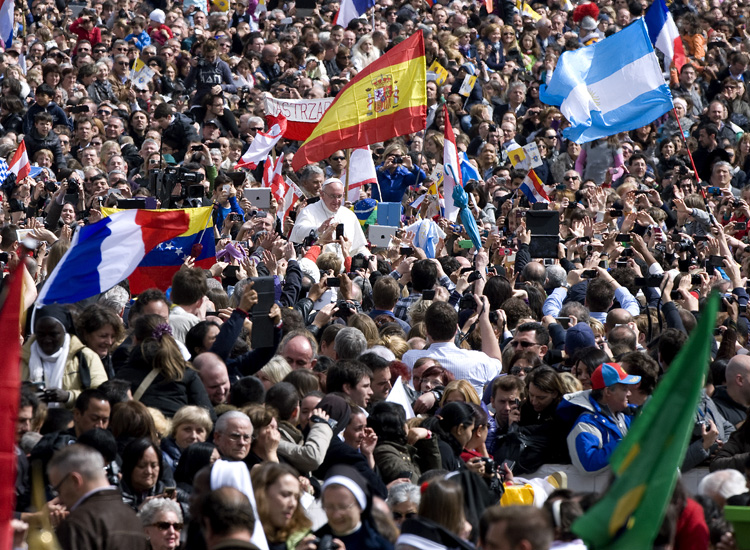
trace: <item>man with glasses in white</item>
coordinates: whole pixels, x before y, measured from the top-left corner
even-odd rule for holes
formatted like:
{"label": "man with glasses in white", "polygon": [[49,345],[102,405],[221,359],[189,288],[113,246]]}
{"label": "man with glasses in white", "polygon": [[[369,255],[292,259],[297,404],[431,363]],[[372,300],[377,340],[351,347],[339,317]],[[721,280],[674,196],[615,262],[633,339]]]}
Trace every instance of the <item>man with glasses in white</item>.
{"label": "man with glasses in white", "polygon": [[[344,197],[344,184],[338,178],[329,178],[323,182],[320,195],[320,200],[306,207],[299,213],[290,237],[291,242],[300,243],[313,232],[317,237],[317,243],[324,246],[324,251],[331,251],[342,254],[341,246],[350,247],[350,255],[354,256],[358,253],[367,253],[367,242],[358,219],[354,213],[347,208],[343,207]],[[343,238],[337,238],[336,229],[339,224],[343,224]]]}

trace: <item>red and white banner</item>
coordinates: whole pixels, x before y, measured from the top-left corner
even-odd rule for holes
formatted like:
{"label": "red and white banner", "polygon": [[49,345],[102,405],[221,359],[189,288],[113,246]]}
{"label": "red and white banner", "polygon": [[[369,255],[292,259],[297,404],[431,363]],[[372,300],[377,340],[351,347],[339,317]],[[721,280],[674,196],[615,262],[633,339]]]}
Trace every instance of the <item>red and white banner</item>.
{"label": "red and white banner", "polygon": [[272,117],[268,116],[267,121],[270,130],[267,132],[258,131],[252,143],[235,167],[235,170],[241,168],[246,167],[250,169],[254,169],[267,158],[270,152],[276,144],[281,138],[287,126],[287,121],[284,116]]}
{"label": "red and white banner", "polygon": [[444,172],[443,187],[443,194],[445,198],[445,217],[455,222],[457,218],[459,210],[455,205],[453,201],[453,190],[455,186],[463,186],[461,175],[461,167],[454,133],[448,118],[447,107],[444,106],[445,112],[444,145],[443,168]]}
{"label": "red and white banner", "polygon": [[286,188],[283,201],[280,201],[278,205],[277,216],[281,219],[282,227],[286,218],[299,199],[303,197],[304,195],[297,185],[287,177],[285,180]]}
{"label": "red and white banner", "polygon": [[307,139],[335,98],[331,97],[319,99],[281,99],[275,98],[269,94],[264,94],[266,116],[284,116],[287,121],[286,129],[282,135],[286,138],[292,140],[303,141]]}

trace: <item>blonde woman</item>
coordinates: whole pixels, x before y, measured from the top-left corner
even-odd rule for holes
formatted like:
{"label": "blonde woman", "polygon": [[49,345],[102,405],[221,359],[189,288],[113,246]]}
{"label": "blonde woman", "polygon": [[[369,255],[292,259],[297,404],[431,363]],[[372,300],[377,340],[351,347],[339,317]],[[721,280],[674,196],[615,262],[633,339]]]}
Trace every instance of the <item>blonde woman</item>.
{"label": "blonde woman", "polygon": [[444,391],[443,396],[439,404],[440,407],[452,402],[464,402],[476,405],[480,405],[480,398],[478,394],[471,384],[465,380],[453,380],[446,385]]}
{"label": "blonde woman", "polygon": [[355,68],[360,71],[380,56],[380,51],[373,45],[372,34],[364,34],[359,40],[352,49],[352,63]]}
{"label": "blonde woman", "polygon": [[174,470],[178,463],[182,453],[188,446],[198,442],[205,442],[208,435],[214,427],[210,415],[206,409],[196,406],[190,405],[180,408],[172,419],[169,435],[161,440],[161,448],[165,461]]}
{"label": "blonde woman", "polygon": [[284,379],[292,370],[289,364],[282,356],[274,356],[256,375],[263,385],[266,390]]}

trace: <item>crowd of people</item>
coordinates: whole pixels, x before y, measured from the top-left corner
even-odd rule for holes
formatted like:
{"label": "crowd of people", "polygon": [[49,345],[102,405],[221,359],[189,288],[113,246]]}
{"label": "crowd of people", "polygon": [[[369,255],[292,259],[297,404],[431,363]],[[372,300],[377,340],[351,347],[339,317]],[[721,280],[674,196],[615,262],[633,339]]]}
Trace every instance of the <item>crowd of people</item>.
{"label": "crowd of people", "polygon": [[[564,139],[565,117],[538,99],[561,54],[604,39],[640,17],[649,6],[643,1],[492,3],[462,1],[382,0],[342,27],[333,20],[343,1],[329,0],[299,9],[294,2],[88,0],[82,4],[35,0],[15,6],[13,36],[0,55],[0,157],[9,163],[22,143],[34,168],[27,178],[3,172],[0,259],[5,272],[22,262],[39,289],[60,262],[80,227],[101,221],[103,207],[212,208],[217,261],[209,270],[196,267],[192,255],[163,287],[132,293],[127,280],[82,303],[38,307],[25,326],[20,368],[23,382],[16,434],[16,547],[50,524],[64,550],[102,548],[328,550],[452,548],[511,549],[586,548],[571,526],[598,498],[568,484],[564,471],[590,476],[609,472],[609,458],[685,344],[712,289],[723,294],[710,361],[682,471],[706,469],[696,495],[678,483],[653,548],[730,550],[739,547],[722,512],[725,505],[750,505],[746,477],[750,462],[748,322],[750,136],[748,7],[741,2],[677,0],[671,4],[688,63],[666,71],[676,110],[644,127],[581,145]],[[286,217],[274,198],[269,209],[253,205],[244,191],[261,186],[263,168],[235,170],[238,161],[265,125],[265,98],[312,99],[336,96],[359,71],[417,31],[423,33],[428,71],[425,130],[370,145],[378,182],[361,187],[359,200],[348,200],[346,150],[295,172],[291,162],[300,143],[281,138],[273,154],[304,195]],[[448,120],[471,177],[463,181],[480,242],[464,221],[446,219],[430,186],[439,184]],[[535,172],[551,199],[543,212],[518,189],[527,174],[509,153],[532,143],[540,153]],[[370,243],[373,212],[387,203],[402,205],[391,242]],[[262,322],[252,312],[264,298],[255,287],[264,276],[274,280],[266,341],[255,338]],[[541,215],[560,233],[541,237],[531,225]],[[460,93],[466,75],[478,77],[468,96]],[[32,500],[39,483],[45,486],[46,505]],[[133,72],[142,62],[152,74],[145,82]]]}

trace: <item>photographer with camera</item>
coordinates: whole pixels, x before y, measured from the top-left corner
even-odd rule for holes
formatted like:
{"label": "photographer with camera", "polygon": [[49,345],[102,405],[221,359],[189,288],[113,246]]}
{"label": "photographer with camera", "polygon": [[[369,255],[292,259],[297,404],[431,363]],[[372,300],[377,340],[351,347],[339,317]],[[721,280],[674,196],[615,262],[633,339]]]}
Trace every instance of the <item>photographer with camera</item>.
{"label": "photographer with camera", "polygon": [[416,167],[404,148],[398,143],[393,143],[385,150],[383,164],[377,166],[376,172],[378,180],[378,185],[374,186],[372,192],[372,198],[380,201],[400,203],[406,189],[426,180],[426,175],[421,169]]}
{"label": "photographer with camera", "polygon": [[223,92],[229,94],[235,94],[237,90],[231,70],[226,62],[219,58],[219,47],[216,39],[209,39],[203,43],[201,50],[201,57],[195,57],[191,62],[192,68],[185,81],[186,89],[196,88],[196,92],[191,102],[193,106],[200,105],[204,96],[210,93],[216,97]]}

